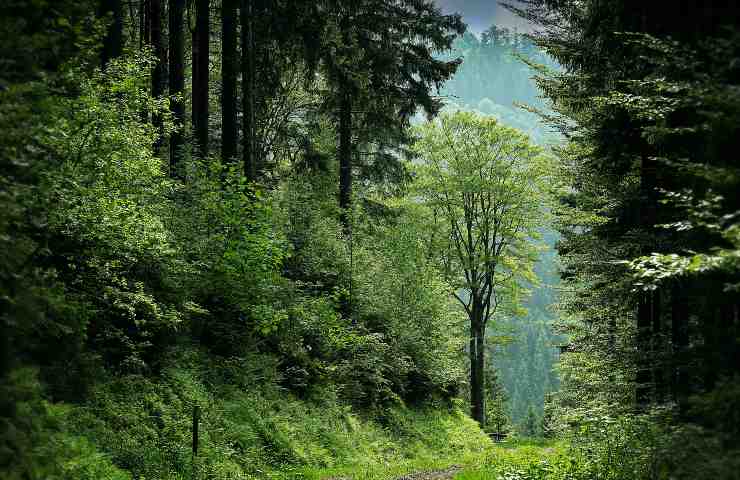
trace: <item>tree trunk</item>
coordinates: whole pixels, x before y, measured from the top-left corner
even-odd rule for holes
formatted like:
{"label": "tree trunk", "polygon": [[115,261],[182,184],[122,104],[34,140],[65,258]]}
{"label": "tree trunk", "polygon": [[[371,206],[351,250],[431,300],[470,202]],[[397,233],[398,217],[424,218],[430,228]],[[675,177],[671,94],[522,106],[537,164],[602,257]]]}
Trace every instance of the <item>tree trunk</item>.
{"label": "tree trunk", "polygon": [[223,0],[222,7],[222,94],[221,98],[222,114],[222,157],[225,162],[233,161],[237,153],[237,126],[236,95],[237,55],[236,9],[238,0]]}
{"label": "tree trunk", "polygon": [[352,182],[352,99],[349,90],[346,85],[342,85],[340,96],[339,129],[339,172],[340,176],[339,195],[339,204],[341,211],[341,220],[346,229],[349,227],[349,210],[351,206]]}
{"label": "tree trunk", "polygon": [[732,373],[736,375],[740,373],[740,303],[736,300],[733,305],[732,310],[732,323],[733,327],[732,332],[733,332],[732,337],[734,341],[733,346],[733,351],[731,359],[731,364],[734,368]]}
{"label": "tree trunk", "polygon": [[103,48],[101,54],[101,64],[103,69],[105,69],[110,60],[121,56],[123,49],[123,11],[122,0],[101,0],[99,14],[100,17],[112,16],[111,21],[108,25],[103,43]]}
{"label": "tree trunk", "polygon": [[150,21],[149,0],[139,0],[138,14],[139,18],[139,48],[143,50],[145,46],[150,44]]}
{"label": "tree trunk", "polygon": [[650,316],[651,318],[651,345],[652,367],[654,390],[654,397],[657,402],[663,402],[667,394],[665,376],[668,368],[666,354],[666,347],[663,329],[661,308],[662,302],[662,297],[661,290],[652,291],[651,308]]}
{"label": "tree trunk", "polygon": [[[642,408],[650,403],[653,384],[656,379],[655,373],[654,357],[656,342],[654,329],[659,328],[659,298],[655,292],[641,292],[638,300],[637,319],[637,355],[636,398],[638,408]],[[657,220],[657,193],[655,189],[657,182],[657,165],[655,160],[650,157],[647,145],[644,144],[640,167],[640,193],[639,226],[651,235]]]}
{"label": "tree trunk", "polygon": [[650,403],[651,397],[652,365],[650,353],[652,321],[651,315],[652,309],[652,297],[650,292],[641,292],[638,302],[637,321],[637,346],[636,399],[638,408],[643,408]]}
{"label": "tree trunk", "polygon": [[242,64],[242,103],[243,113],[242,150],[244,174],[249,181],[255,181],[258,173],[255,143],[255,68],[255,60],[253,28],[253,19],[254,13],[253,0],[241,0],[241,22],[242,28],[241,32]]}
{"label": "tree trunk", "polygon": [[[162,30],[162,0],[149,0],[151,42],[156,58],[156,62],[152,71],[152,95],[155,99],[161,97],[165,92],[165,82],[167,58],[167,52],[163,41]],[[161,115],[153,115],[153,123],[159,135],[154,146],[155,153],[159,153],[161,148],[162,120]]]}
{"label": "tree trunk", "polygon": [[671,291],[671,333],[672,353],[671,357],[672,373],[671,377],[672,381],[672,392],[674,401],[677,403],[682,411],[686,408],[689,392],[687,355],[687,351],[689,342],[688,329],[688,313],[689,303],[684,288],[680,285],[674,285]]}
{"label": "tree trunk", "polygon": [[209,0],[196,0],[196,21],[192,44],[192,118],[194,137],[198,153],[204,159],[208,154],[209,112],[209,85],[210,23]]}
{"label": "tree trunk", "polygon": [[[175,178],[181,177],[183,143],[184,103],[182,96],[184,89],[184,42],[183,23],[185,7],[185,0],[169,0],[169,86],[171,98],[171,107],[176,125],[176,129],[170,136],[170,175]],[[177,100],[175,96],[181,96]]]}
{"label": "tree trunk", "polygon": [[[150,20],[149,4],[148,0],[139,0],[138,9],[139,31],[138,29],[139,46],[139,50],[143,51],[145,47],[150,44],[150,28],[149,30]],[[140,116],[142,122],[147,123],[149,119],[149,112],[145,105],[141,107]]]}
{"label": "tree trunk", "polygon": [[471,416],[478,422],[481,427],[485,426],[486,421],[485,416],[485,377],[484,373],[485,359],[485,331],[482,308],[479,303],[474,300],[470,319],[471,323],[470,327],[471,331],[470,346],[470,367],[471,371],[470,386]]}
{"label": "tree trunk", "polygon": [[721,359],[719,354],[720,344],[720,335],[719,328],[721,324],[721,312],[719,307],[709,303],[714,299],[711,294],[707,296],[709,300],[704,317],[705,319],[703,331],[704,335],[704,370],[703,374],[704,388],[707,393],[715,388],[718,377],[718,371],[721,367]]}

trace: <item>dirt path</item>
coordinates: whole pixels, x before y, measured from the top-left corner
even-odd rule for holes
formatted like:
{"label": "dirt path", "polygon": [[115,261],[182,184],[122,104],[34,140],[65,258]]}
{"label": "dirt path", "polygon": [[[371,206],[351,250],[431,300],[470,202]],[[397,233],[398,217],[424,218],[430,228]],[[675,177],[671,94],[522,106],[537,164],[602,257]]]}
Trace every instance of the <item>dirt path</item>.
{"label": "dirt path", "polygon": [[[393,480],[449,480],[453,478],[455,474],[461,471],[461,466],[452,466],[445,470],[425,471],[412,473],[397,477]],[[352,477],[331,477],[324,480],[352,480]]]}
{"label": "dirt path", "polygon": [[452,479],[454,475],[462,469],[458,466],[453,466],[443,471],[435,471],[419,472],[405,475],[397,478],[396,480],[445,480]]}

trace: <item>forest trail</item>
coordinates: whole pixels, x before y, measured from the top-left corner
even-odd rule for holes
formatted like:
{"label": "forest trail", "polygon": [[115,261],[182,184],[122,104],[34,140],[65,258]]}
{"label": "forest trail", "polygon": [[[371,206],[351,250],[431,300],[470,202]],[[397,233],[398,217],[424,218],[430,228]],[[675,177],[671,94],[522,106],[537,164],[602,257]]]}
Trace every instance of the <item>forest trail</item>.
{"label": "forest trail", "polygon": [[[394,480],[446,480],[451,479],[463,469],[460,466],[454,465],[444,470],[429,470],[406,474],[395,478]],[[354,477],[350,476],[342,476],[338,477],[328,477],[322,480],[354,480]]]}
{"label": "forest trail", "polygon": [[413,473],[397,477],[396,480],[439,480],[452,479],[457,473],[461,471],[461,467],[457,466],[453,466],[445,470],[437,471],[430,471]]}

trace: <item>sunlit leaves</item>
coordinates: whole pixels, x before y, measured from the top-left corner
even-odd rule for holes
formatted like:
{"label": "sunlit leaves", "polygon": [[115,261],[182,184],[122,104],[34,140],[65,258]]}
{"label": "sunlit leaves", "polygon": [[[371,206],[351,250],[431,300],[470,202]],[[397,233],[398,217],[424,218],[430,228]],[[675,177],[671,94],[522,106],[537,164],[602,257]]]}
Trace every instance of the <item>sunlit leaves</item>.
{"label": "sunlit leaves", "polygon": [[[660,226],[666,229],[681,232],[692,230],[699,230],[723,240],[703,252],[688,251],[664,254],[654,253],[621,263],[627,265],[633,272],[635,287],[645,290],[653,290],[666,281],[684,276],[699,275],[722,272],[737,276],[740,270],[740,211],[726,213],[723,208],[726,199],[709,191],[704,197],[698,199],[689,189],[681,192],[664,192],[664,203],[681,208],[688,218]],[[728,292],[740,289],[740,283],[727,282],[725,287]]]}
{"label": "sunlit leaves", "polygon": [[[413,148],[420,161],[414,167],[417,177],[413,190],[414,197],[431,212],[428,216],[432,221],[430,232],[438,233],[437,246],[446,273],[453,287],[484,292],[509,290],[512,295],[519,290],[513,287],[521,282],[535,280],[532,270],[534,257],[533,242],[538,236],[537,228],[544,225],[552,187],[556,186],[552,161],[518,131],[500,125],[495,119],[464,112],[442,115],[438,121],[425,124],[415,129],[416,141]],[[504,303],[503,295],[493,300],[495,305]]]}

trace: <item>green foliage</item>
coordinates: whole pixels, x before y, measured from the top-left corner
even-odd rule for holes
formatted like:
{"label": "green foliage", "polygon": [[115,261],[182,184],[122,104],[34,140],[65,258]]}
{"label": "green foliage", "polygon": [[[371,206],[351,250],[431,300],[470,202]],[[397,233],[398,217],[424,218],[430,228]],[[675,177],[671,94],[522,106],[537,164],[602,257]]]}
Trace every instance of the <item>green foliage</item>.
{"label": "green foliage", "polygon": [[[414,150],[424,163],[416,169],[419,177],[413,190],[421,196],[430,210],[429,217],[432,239],[436,248],[441,248],[442,263],[445,273],[452,279],[456,276],[462,277],[462,273],[496,274],[496,290],[505,291],[496,302],[516,310],[523,280],[534,282],[532,238],[538,238],[537,228],[545,215],[541,208],[548,200],[546,183],[552,166],[538,148],[530,144],[525,136],[513,129],[500,125],[495,119],[479,117],[471,113],[459,112],[453,115],[443,114],[438,123],[429,123],[418,128]],[[477,288],[478,278],[452,280],[453,288]]]}
{"label": "green foliage", "polygon": [[[96,387],[94,400],[83,406],[65,408],[65,415],[59,417],[67,431],[83,436],[106,453],[111,462],[138,478],[188,478],[194,469],[207,478],[256,478],[315,469],[375,468],[392,463],[432,461],[441,450],[452,447],[461,455],[477,453],[488,441],[471,420],[455,409],[447,411],[434,406],[414,411],[399,406],[384,411],[385,421],[380,423],[359,415],[337,400],[329,388],[322,389],[315,401],[301,401],[275,387],[273,378],[264,378],[255,367],[270,362],[269,358],[251,357],[249,365],[239,365],[242,371],[250,369],[255,372],[244,377],[244,387],[236,387],[225,371],[235,369],[225,360],[214,360],[203,352],[181,346],[170,355],[157,382],[140,376],[128,376],[102,383]],[[201,406],[200,448],[194,464],[190,452],[191,407],[196,404]],[[96,455],[90,454],[82,462],[94,462]]]}
{"label": "green foliage", "polygon": [[[477,455],[490,441],[459,409],[456,399],[463,375],[461,315],[425,235],[429,211],[413,202],[389,200],[388,174],[364,189],[382,198],[355,203],[350,231],[337,222],[336,184],[328,173],[335,153],[331,116],[317,106],[319,96],[330,110],[332,97],[320,89],[343,82],[368,108],[357,122],[359,143],[392,165],[391,147],[367,145],[404,125],[418,104],[433,114],[441,104],[429,92],[454,72],[458,62],[433,60],[426,42],[444,50],[463,26],[457,16],[443,17],[430,2],[402,2],[401,11],[382,2],[366,2],[360,11],[370,29],[348,28],[341,17],[353,13],[340,2],[316,24],[300,23],[302,36],[321,33],[331,72],[314,85],[302,87],[296,78],[314,71],[277,62],[275,76],[258,96],[285,96],[267,100],[265,108],[279,117],[269,129],[261,118],[261,154],[281,164],[261,185],[246,183],[238,166],[210,158],[194,158],[188,145],[182,153],[177,177],[170,176],[164,146],[169,134],[188,134],[186,126],[172,124],[169,99],[148,96],[154,60],[147,51],[107,60],[105,72],[95,68],[101,22],[80,15],[93,14],[88,2],[55,2],[30,2],[49,15],[35,24],[0,21],[0,31],[12,34],[12,76],[0,78],[4,114],[0,122],[1,169],[0,220],[0,318],[2,391],[0,469],[11,478],[258,478],[319,468],[368,468],[442,462],[440,452],[451,448],[459,456]],[[515,231],[511,255],[499,258],[501,270],[532,280],[526,237],[535,234]],[[190,452],[191,411],[195,405],[202,407],[201,448],[196,458]],[[533,160],[539,154],[519,135],[489,123],[492,143],[513,137]],[[509,166],[510,179],[495,194],[521,193],[528,169]],[[42,48],[44,58],[21,69],[33,48]],[[301,125],[290,116],[309,107],[314,109]],[[386,48],[388,43],[403,45],[414,36],[411,52]],[[300,148],[290,143],[293,133],[307,138]],[[513,306],[522,286],[510,284]],[[135,2],[125,19],[133,26]],[[17,365],[36,365],[39,374]],[[517,214],[535,213],[531,204]],[[409,26],[405,13],[417,13]],[[285,1],[273,8],[285,13]]]}
{"label": "green foliage", "polygon": [[[727,212],[723,205],[724,197],[706,191],[704,200],[697,200],[691,190],[680,193],[666,192],[665,203],[669,203],[683,210],[688,218],[677,222],[663,225],[664,228],[682,232],[690,230],[700,231],[707,235],[719,237],[718,245],[711,248],[706,252],[698,253],[694,252],[661,254],[655,253],[625,263],[634,273],[634,285],[645,290],[655,290],[660,286],[683,277],[699,277],[703,275],[726,274],[733,278],[740,270],[740,212]],[[724,287],[725,291],[738,291],[740,286],[739,282],[727,282]]]}
{"label": "green foliage", "polygon": [[486,402],[485,400],[487,425],[485,429],[487,432],[510,433],[512,429],[512,423],[510,409],[510,399],[508,393],[502,384],[498,373],[489,362],[485,370]]}
{"label": "green foliage", "polygon": [[[356,404],[368,405],[404,399],[419,403],[432,393],[447,397],[453,395],[461,378],[458,312],[445,292],[447,288],[430,259],[425,246],[414,233],[416,218],[412,212],[402,212],[390,218],[363,218],[357,213],[352,236],[346,235],[336,218],[336,205],[331,196],[336,187],[321,175],[303,175],[290,178],[277,194],[281,205],[279,214],[294,250],[287,264],[288,272],[300,294],[290,311],[291,327],[285,332],[290,355],[294,362],[291,376],[304,377],[298,382],[308,385],[325,381],[330,375],[340,387],[340,395]],[[322,292],[326,297],[317,300],[309,295]]]}
{"label": "green foliage", "polygon": [[[424,234],[413,210],[403,209],[394,219],[371,226],[372,231],[362,233],[353,239],[359,245],[369,245],[364,248],[356,248],[354,261],[358,273],[354,279],[359,311],[367,324],[381,331],[392,347],[392,356],[401,355],[407,358],[406,372],[419,384],[406,384],[408,398],[418,402],[431,392],[447,396],[455,390],[463,375],[460,359],[463,332],[461,312],[449,294],[449,287],[440,274],[423,238]],[[398,375],[403,370],[394,369]]]}
{"label": "green foliage", "polygon": [[29,369],[17,369],[10,372],[3,382],[0,391],[2,399],[0,421],[0,468],[5,479],[12,480],[45,478],[61,480],[71,478],[86,480],[100,479],[119,480],[131,479],[130,475],[113,464],[109,456],[83,436],[76,435],[67,429],[68,407],[49,403],[41,398],[41,385],[37,379],[37,372]]}

